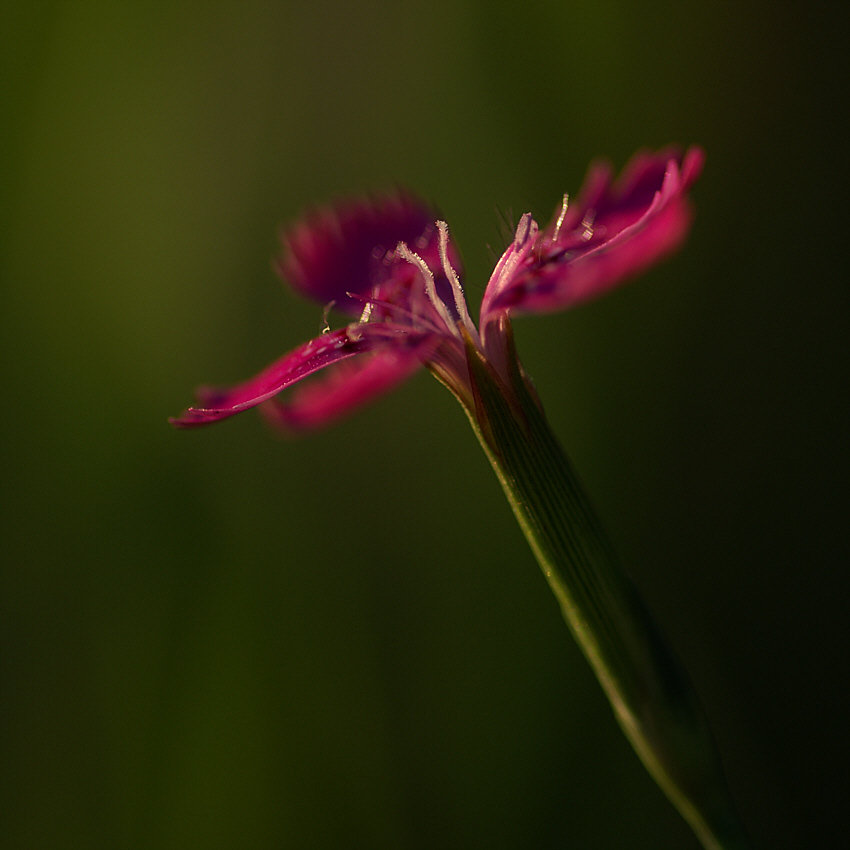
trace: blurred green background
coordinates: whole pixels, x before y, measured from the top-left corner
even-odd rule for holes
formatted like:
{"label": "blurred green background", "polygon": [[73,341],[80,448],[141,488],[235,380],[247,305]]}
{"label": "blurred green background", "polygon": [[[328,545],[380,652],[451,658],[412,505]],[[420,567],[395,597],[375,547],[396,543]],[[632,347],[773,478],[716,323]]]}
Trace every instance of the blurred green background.
{"label": "blurred green background", "polygon": [[773,2],[429,2],[42,2],[1,4],[0,261],[3,390],[2,481],[0,845],[10,848],[697,848],[696,842],[630,751],[570,635],[458,405],[426,374],[338,428],[291,443],[273,438],[254,413],[201,432],[174,432],[166,424],[201,382],[238,382],[320,328],[320,309],[286,292],[270,269],[279,225],[313,202],[405,184],[439,205],[464,256],[469,299],[476,305],[502,240],[498,212],[546,219],[564,191],[576,192],[589,160],[606,154],[619,168],[637,147],[699,142],[708,150],[695,230],[684,252],[634,285],[569,314],[517,322],[520,352],[629,569],[692,673],[721,745],[732,789],[758,848],[820,847],[844,820],[847,522],[845,262],[838,263],[846,154],[841,139],[844,44],[826,5]]}

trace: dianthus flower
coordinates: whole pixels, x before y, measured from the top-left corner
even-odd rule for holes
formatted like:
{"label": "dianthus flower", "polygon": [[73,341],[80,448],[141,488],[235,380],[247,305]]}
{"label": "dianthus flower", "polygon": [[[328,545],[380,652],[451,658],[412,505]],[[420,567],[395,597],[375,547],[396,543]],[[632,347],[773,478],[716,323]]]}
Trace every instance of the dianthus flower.
{"label": "dianthus flower", "polygon": [[[474,405],[468,357],[482,358],[510,395],[515,356],[510,346],[510,317],[566,309],[594,297],[648,267],[678,247],[689,229],[693,212],[686,193],[702,168],[703,152],[694,147],[683,156],[673,150],[638,154],[615,182],[607,164],[593,166],[576,201],[564,198],[554,218],[543,231],[529,213],[521,216],[512,241],[494,268],[481,303],[478,327],[473,323],[462,288],[460,264],[451,244],[447,225],[424,203],[407,194],[347,203],[312,213],[282,234],[285,251],[277,269],[298,291],[355,319],[343,328],[327,331],[276,361],[249,381],[230,389],[202,388],[197,392],[203,406],[190,408],[171,423],[179,427],[206,425],[261,404],[271,420],[290,431],[323,427],[399,384],[424,364],[454,392],[469,412]],[[276,398],[281,392],[321,370],[324,380],[299,387],[287,400]]]}
{"label": "dianthus flower", "polygon": [[[327,330],[235,388],[199,390],[202,407],[190,408],[172,423],[179,427],[203,426],[259,405],[275,424],[293,432],[327,425],[399,384],[424,365],[459,398],[572,632],[606,693],[619,724],[652,775],[707,848],[746,848],[747,841],[728,794],[713,739],[690,682],[618,562],[590,502],[552,431],[514,350],[511,317],[566,309],[599,295],[664,257],[681,244],[693,220],[688,191],[702,168],[703,152],[693,147],[684,155],[672,150],[638,154],[617,181],[605,165],[593,166],[575,203],[564,197],[552,221],[542,231],[529,213],[522,216],[487,285],[475,325],[462,290],[460,265],[446,226],[427,205],[407,194],[339,205],[313,213],[284,232],[279,272],[300,292],[348,315],[352,320],[339,330]],[[320,379],[300,385],[301,380],[321,371]]]}

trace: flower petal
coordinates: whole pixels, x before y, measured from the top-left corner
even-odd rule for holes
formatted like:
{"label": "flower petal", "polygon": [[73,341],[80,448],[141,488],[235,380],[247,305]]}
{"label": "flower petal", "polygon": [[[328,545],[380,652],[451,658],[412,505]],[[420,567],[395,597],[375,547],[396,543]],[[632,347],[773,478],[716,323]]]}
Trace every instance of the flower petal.
{"label": "flower petal", "polygon": [[487,327],[492,319],[497,319],[505,312],[503,308],[494,306],[501,303],[504,293],[515,286],[518,274],[524,273],[526,266],[535,258],[531,253],[536,247],[539,235],[539,228],[529,212],[521,217],[513,241],[507,248],[497,263],[485,290],[480,311],[480,323],[485,336]]}
{"label": "flower petal", "polygon": [[669,151],[653,155],[644,153],[635,157],[616,183],[611,184],[609,171],[599,166],[592,168],[576,204],[569,209],[559,225],[553,223],[541,235],[535,248],[507,283],[503,282],[498,295],[488,307],[493,315],[506,310],[514,312],[549,312],[568,308],[603,293],[626,278],[635,275],[677,248],[687,233],[694,215],[686,192],[698,176],[704,160],[703,151],[692,147],[684,157]]}
{"label": "flower petal", "polygon": [[180,416],[169,420],[175,427],[186,428],[200,426],[224,419],[260,404],[295,383],[315,372],[372,348],[375,343],[367,337],[352,335],[347,327],[321,336],[308,342],[276,361],[250,380],[231,389],[202,388],[197,391],[197,396],[205,406],[201,408],[189,408]]}
{"label": "flower petal", "polygon": [[293,432],[315,430],[329,425],[399,385],[421,367],[422,363],[416,347],[404,348],[384,346],[357,358],[336,363],[318,380],[299,387],[286,402],[276,397],[263,404],[260,410],[272,424],[284,431]]}
{"label": "flower petal", "polygon": [[336,308],[350,315],[358,316],[363,308],[363,302],[348,297],[347,293],[370,295],[392,278],[400,268],[407,277],[410,272],[393,256],[398,242],[404,242],[427,261],[439,263],[435,223],[436,213],[426,204],[410,194],[400,193],[367,201],[350,201],[310,213],[301,221],[282,233],[284,254],[277,264],[277,271],[299,292],[324,304],[334,301]]}

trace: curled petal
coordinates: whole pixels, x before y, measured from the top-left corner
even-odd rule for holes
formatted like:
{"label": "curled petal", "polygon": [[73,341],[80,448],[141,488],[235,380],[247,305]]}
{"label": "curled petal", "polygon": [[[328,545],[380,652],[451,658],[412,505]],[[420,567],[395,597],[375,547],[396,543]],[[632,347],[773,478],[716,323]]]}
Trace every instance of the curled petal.
{"label": "curled petal", "polygon": [[539,232],[538,226],[530,214],[526,213],[520,219],[513,242],[507,248],[498,262],[485,289],[480,312],[481,325],[485,332],[491,318],[498,318],[503,311],[493,306],[501,302],[504,293],[515,285],[517,275],[523,271],[533,257],[531,253],[536,248]]}
{"label": "curled petal", "polygon": [[625,279],[639,273],[677,248],[688,232],[694,214],[686,192],[700,173],[704,157],[701,149],[693,148],[683,157],[668,150],[657,155],[639,154],[625,170],[618,181],[611,183],[609,171],[600,165],[592,168],[578,201],[561,220],[560,226],[550,225],[540,237],[535,248],[490,304],[490,312],[548,312],[568,308],[601,294]]}
{"label": "curled petal", "polygon": [[438,244],[435,225],[436,214],[428,205],[408,193],[364,201],[350,201],[310,213],[301,221],[282,233],[283,255],[277,264],[277,271],[299,292],[322,303],[336,301],[336,308],[350,315],[358,316],[364,305],[347,294],[371,295],[393,279],[401,268],[404,275],[409,274],[393,255],[398,243],[403,242],[429,262],[438,261]]}
{"label": "curled petal", "polygon": [[345,328],[321,336],[308,342],[273,363],[253,378],[244,383],[230,389],[202,388],[197,391],[198,398],[204,406],[188,408],[181,416],[169,420],[173,426],[184,428],[195,427],[221,420],[258,405],[315,372],[370,349],[375,343],[365,336],[355,337]]}
{"label": "curled petal", "polygon": [[272,424],[284,431],[292,432],[314,430],[328,426],[396,387],[421,367],[420,356],[415,347],[401,349],[389,346],[376,349],[358,358],[336,363],[318,380],[298,387],[286,401],[279,398],[270,399],[261,406],[260,410]]}

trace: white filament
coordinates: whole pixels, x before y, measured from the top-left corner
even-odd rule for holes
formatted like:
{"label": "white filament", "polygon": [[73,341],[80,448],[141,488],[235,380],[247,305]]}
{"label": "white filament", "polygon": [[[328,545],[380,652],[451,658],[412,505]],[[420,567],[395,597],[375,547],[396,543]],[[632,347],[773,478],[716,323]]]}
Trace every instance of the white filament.
{"label": "white filament", "polygon": [[329,313],[337,301],[332,300],[324,306],[322,317],[322,325],[323,323],[322,332],[324,334],[329,334],[331,330],[329,322]]}
{"label": "white filament", "polygon": [[461,283],[449,260],[448,253],[448,227],[445,221],[436,221],[439,234],[439,249],[442,268],[451,286],[458,315],[460,319],[473,339],[477,339],[478,335],[469,313]]}
{"label": "white filament", "polygon": [[359,323],[362,324],[368,323],[370,319],[373,307],[372,301],[367,301],[360,316]]}
{"label": "white filament", "polygon": [[553,241],[557,241],[561,227],[563,223],[568,207],[569,198],[568,194],[564,194],[562,201],[561,209],[556,224],[553,236]]}
{"label": "white filament", "polygon": [[580,237],[583,241],[588,241],[592,238],[594,231],[594,223],[596,215],[595,209],[589,209],[585,215],[581,223],[583,231]]}
{"label": "white filament", "polygon": [[433,274],[423,259],[417,254],[409,249],[406,243],[399,241],[396,251],[397,256],[416,266],[419,270],[423,277],[427,296],[445,324],[455,336],[461,336],[449,311],[445,304],[437,295]]}

